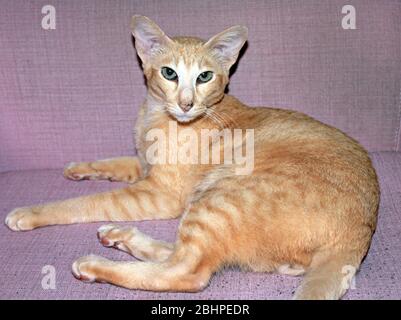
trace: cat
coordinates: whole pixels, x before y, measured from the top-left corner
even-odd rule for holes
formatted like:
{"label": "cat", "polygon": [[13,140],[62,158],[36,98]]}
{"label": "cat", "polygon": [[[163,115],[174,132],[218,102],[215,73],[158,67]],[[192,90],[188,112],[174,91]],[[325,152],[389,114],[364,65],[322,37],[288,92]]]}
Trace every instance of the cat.
{"label": "cat", "polygon": [[[148,90],[146,99],[139,112],[135,129],[137,156],[116,158],[84,163],[72,163],[64,168],[65,177],[73,180],[92,179],[106,179],[130,183],[127,187],[113,191],[42,205],[14,209],[7,217],[5,223],[14,231],[28,230],[49,225],[104,221],[134,221],[156,219],[170,219],[182,216],[175,244],[153,239],[133,227],[108,224],[99,228],[98,237],[103,245],[123,250],[141,260],[136,262],[118,262],[92,255],[82,257],[73,263],[72,272],[77,279],[90,282],[105,282],[132,289],[195,292],[205,289],[214,273],[226,265],[234,265],[257,272],[277,272],[296,276],[304,275],[303,281],[295,293],[294,299],[338,299],[342,297],[368,250],[376,225],[380,193],[377,177],[368,154],[357,142],[340,131],[299,112],[265,107],[251,108],[225,93],[231,66],[235,63],[248,35],[247,27],[234,26],[205,41],[194,37],[169,37],[149,18],[136,15],[132,17],[132,33],[135,39],[135,47],[142,64]],[[145,153],[151,142],[145,137],[152,130],[157,129],[168,135],[168,125],[173,121],[177,126],[177,130],[192,129],[199,135],[200,129],[254,129],[254,162],[251,174],[236,175],[235,164],[185,164],[179,163],[149,164]]]}

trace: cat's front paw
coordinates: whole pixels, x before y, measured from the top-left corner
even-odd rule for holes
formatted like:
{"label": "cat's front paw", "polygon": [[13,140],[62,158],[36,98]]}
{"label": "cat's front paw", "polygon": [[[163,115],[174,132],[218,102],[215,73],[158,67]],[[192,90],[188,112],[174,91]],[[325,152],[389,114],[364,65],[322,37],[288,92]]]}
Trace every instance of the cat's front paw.
{"label": "cat's front paw", "polygon": [[89,256],[84,256],[75,261],[72,266],[72,272],[75,278],[85,282],[103,282],[98,276],[98,272],[103,265],[108,263],[112,263],[111,261],[105,258],[99,256],[93,255],[87,255]]}
{"label": "cat's front paw", "polygon": [[71,180],[77,181],[89,178],[88,174],[87,169],[83,169],[83,164],[78,164],[74,162],[70,162],[72,163],[67,164],[63,172],[64,177]]}
{"label": "cat's front paw", "polygon": [[103,161],[99,161],[97,162],[84,162],[78,163],[72,162],[67,165],[64,169],[63,174],[65,178],[76,181],[85,180],[107,180],[114,181],[115,179],[110,171],[106,171],[108,170],[107,166],[102,168]]}
{"label": "cat's front paw", "polygon": [[35,227],[33,223],[33,218],[35,214],[30,208],[25,207],[23,208],[17,208],[10,212],[7,216],[5,220],[5,223],[11,230],[16,231],[25,231],[34,229]]}

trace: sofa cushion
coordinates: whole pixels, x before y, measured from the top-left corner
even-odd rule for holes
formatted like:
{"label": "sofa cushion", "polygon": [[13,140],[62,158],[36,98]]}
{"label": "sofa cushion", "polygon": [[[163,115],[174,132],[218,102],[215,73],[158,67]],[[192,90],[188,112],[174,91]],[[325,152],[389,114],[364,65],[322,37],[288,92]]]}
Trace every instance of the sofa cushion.
{"label": "sofa cushion", "polygon": [[[116,250],[103,247],[96,238],[97,228],[104,223],[94,223],[68,226],[55,226],[38,229],[28,232],[11,232],[4,224],[0,224],[0,298],[5,299],[142,299],[289,299],[300,282],[301,278],[265,273],[242,272],[234,268],[221,271],[213,277],[209,286],[201,293],[164,293],[129,290],[106,284],[86,284],[76,280],[71,273],[71,263],[80,256],[92,253],[116,260],[133,260],[134,258]],[[401,299],[401,254],[399,238],[401,231],[401,153],[390,152],[372,153],[373,161],[379,176],[381,187],[381,200],[379,222],[369,253],[356,278],[353,288],[346,294],[345,299]],[[118,183],[86,181],[82,182],[66,181],[61,174],[61,170],[34,170],[0,173],[0,212],[3,222],[7,213],[14,208],[103,191],[123,185]],[[150,221],[133,223],[139,228],[153,237],[174,242],[178,219],[169,221]],[[54,266],[56,271],[56,289],[43,289],[41,283],[44,276],[41,269],[47,265]]]}

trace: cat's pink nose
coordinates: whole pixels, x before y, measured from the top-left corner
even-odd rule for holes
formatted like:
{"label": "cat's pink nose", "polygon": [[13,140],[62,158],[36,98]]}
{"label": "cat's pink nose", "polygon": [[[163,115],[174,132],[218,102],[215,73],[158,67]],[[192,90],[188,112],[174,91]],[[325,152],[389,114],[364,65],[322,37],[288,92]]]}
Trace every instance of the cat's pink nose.
{"label": "cat's pink nose", "polygon": [[193,97],[194,99],[193,91],[189,88],[184,88],[180,93],[179,102],[179,106],[184,112],[188,112],[193,106]]}
{"label": "cat's pink nose", "polygon": [[180,107],[184,112],[188,112],[193,106],[193,102],[185,102],[187,103],[182,103],[181,102]]}

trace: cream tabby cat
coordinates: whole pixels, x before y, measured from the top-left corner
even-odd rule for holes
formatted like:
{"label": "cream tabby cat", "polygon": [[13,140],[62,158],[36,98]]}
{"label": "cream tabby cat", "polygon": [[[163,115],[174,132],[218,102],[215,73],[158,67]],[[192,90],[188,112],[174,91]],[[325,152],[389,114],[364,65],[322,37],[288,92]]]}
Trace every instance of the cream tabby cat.
{"label": "cream tabby cat", "polygon": [[[132,29],[138,54],[142,61],[148,88],[147,98],[140,111],[136,126],[137,157],[126,157],[68,165],[63,174],[70,179],[106,179],[129,182],[129,186],[122,189],[48,204],[16,209],[7,216],[6,223],[11,230],[20,231],[50,225],[100,221],[134,221],[154,219],[169,219],[182,216],[175,244],[152,239],[134,228],[112,224],[103,226],[97,231],[101,244],[128,252],[143,262],[118,262],[92,255],[80,258],[72,266],[73,274],[80,280],[106,282],[132,289],[163,291],[198,291],[205,288],[214,272],[225,265],[238,265],[249,270],[297,275],[306,273],[303,282],[294,295],[298,299],[338,299],[345,293],[350,279],[367,253],[376,224],[379,198],[379,188],[375,172],[367,153],[359,144],[341,132],[298,112],[268,108],[250,108],[224,92],[229,79],[229,69],[236,61],[240,50],[247,39],[247,28],[240,26],[229,28],[207,41],[191,37],[168,38],[154,22],[143,16],[133,16]],[[234,171],[235,165],[212,164],[208,165],[179,164],[149,165],[145,156],[149,144],[144,135],[156,127],[167,134],[170,121],[177,121],[178,131],[192,127],[197,133],[201,129],[254,129],[254,169],[251,175],[237,175]]]}

